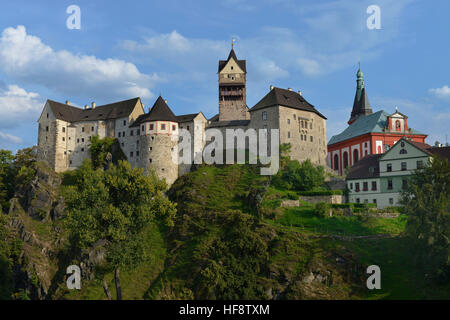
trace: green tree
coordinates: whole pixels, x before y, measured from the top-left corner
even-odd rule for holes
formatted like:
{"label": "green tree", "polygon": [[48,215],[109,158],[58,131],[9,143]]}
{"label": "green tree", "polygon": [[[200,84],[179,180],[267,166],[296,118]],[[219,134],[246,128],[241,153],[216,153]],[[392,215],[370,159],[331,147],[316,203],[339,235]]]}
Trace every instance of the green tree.
{"label": "green tree", "polygon": [[9,207],[9,201],[12,197],[14,193],[14,167],[13,165],[14,157],[11,151],[7,150],[0,150],[0,204],[3,209],[7,210]]}
{"label": "green tree", "polygon": [[280,170],[278,174],[274,176],[272,181],[273,185],[283,189],[303,191],[309,191],[321,186],[323,184],[325,177],[324,169],[320,166],[317,167],[312,164],[309,159],[300,164],[297,160],[288,161],[283,170]]}
{"label": "green tree", "polygon": [[127,161],[119,161],[117,166],[114,165],[105,171],[101,169],[94,169],[90,161],[86,160],[74,175],[75,184],[67,189],[65,197],[68,213],[66,224],[70,234],[70,241],[75,249],[80,250],[89,247],[99,240],[107,240],[109,244],[107,251],[107,264],[106,272],[114,271],[116,276],[116,286],[119,300],[121,296],[119,274],[119,269],[134,267],[146,259],[142,239],[144,230],[153,220],[163,221],[171,227],[176,211],[175,204],[171,203],[164,195],[167,185],[163,180],[159,180],[154,172],[144,176],[142,169],[132,168]]}
{"label": "green tree", "polygon": [[408,235],[412,237],[416,250],[419,261],[425,271],[434,275],[440,280],[450,280],[450,209],[449,197],[450,191],[450,168],[448,160],[437,157],[433,157],[429,165],[421,170],[417,170],[409,181],[407,190],[402,193],[401,201],[404,206],[405,213],[409,216],[406,229]]}
{"label": "green tree", "polygon": [[116,139],[112,137],[108,137],[101,139],[96,135],[90,137],[90,143],[89,150],[91,157],[92,164],[95,169],[104,167],[108,153],[110,153],[113,158],[115,164],[119,160],[127,160],[121,149]]}

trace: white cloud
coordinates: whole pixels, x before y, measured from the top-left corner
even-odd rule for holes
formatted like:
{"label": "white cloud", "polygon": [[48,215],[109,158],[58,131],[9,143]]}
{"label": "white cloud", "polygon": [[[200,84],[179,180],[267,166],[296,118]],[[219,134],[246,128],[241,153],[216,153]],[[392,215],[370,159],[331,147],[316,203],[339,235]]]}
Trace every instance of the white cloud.
{"label": "white cloud", "polygon": [[446,85],[445,85],[441,88],[433,88],[429,89],[429,92],[435,96],[443,99],[450,98],[450,88]]}
{"label": "white cloud", "polygon": [[3,145],[8,144],[6,145],[15,144],[20,144],[24,141],[21,138],[10,134],[5,133],[0,131],[0,145]]}
{"label": "white cloud", "polygon": [[44,101],[38,93],[28,92],[24,89],[16,85],[10,85],[4,90],[0,90],[0,128],[14,128],[19,126],[24,123],[37,120],[44,104]]}
{"label": "white cloud", "polygon": [[56,51],[41,41],[38,37],[28,34],[24,26],[18,26],[14,28],[8,28],[3,31],[0,40],[0,69],[14,79],[33,84],[41,85],[69,97],[73,95],[110,100],[116,98],[126,98],[134,96],[140,96],[144,98],[149,98],[153,96],[148,87],[161,80],[156,74],[148,75],[141,73],[134,64],[119,59],[101,59],[91,56],[74,54],[65,50]]}
{"label": "white cloud", "polygon": [[297,62],[298,64],[302,70],[304,74],[312,76],[317,75],[319,75],[322,71],[319,63],[313,59],[299,58],[298,57]]}

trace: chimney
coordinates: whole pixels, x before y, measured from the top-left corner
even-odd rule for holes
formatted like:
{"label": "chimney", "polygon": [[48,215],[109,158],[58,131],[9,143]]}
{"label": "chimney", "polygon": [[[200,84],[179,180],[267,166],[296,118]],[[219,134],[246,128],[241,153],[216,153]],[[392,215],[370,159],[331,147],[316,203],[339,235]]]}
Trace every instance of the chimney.
{"label": "chimney", "polygon": [[89,105],[85,105],[84,109],[86,110],[89,109]]}
{"label": "chimney", "polygon": [[92,109],[95,109],[96,107],[96,103],[94,102],[92,102]]}
{"label": "chimney", "polygon": [[292,91],[292,88],[288,88],[289,91]]}
{"label": "chimney", "polygon": [[167,99],[164,100],[167,105]]}
{"label": "chimney", "polygon": [[66,100],[66,105],[70,105],[70,101],[68,100]]}
{"label": "chimney", "polygon": [[270,90],[273,90],[274,88],[274,86],[272,85],[270,85]]}
{"label": "chimney", "polygon": [[302,95],[302,91],[299,90],[298,93],[301,97]]}

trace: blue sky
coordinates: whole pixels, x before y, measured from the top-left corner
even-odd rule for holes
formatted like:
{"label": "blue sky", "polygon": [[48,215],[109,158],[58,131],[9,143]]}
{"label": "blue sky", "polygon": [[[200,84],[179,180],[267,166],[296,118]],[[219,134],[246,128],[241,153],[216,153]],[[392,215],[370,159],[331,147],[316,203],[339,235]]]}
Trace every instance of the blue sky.
{"label": "blue sky", "polygon": [[[409,126],[430,135],[426,142],[433,145],[436,140],[445,142],[450,122],[450,43],[448,39],[450,2],[445,0],[382,0],[360,1],[349,0],[311,1],[288,0],[156,1],[77,1],[73,0],[25,1],[18,0],[0,3],[0,148],[15,150],[37,144],[37,121],[46,99],[61,101],[69,100],[78,107],[95,101],[98,105],[140,96],[148,109],[161,93],[176,114],[202,112],[208,117],[218,113],[217,62],[228,57],[232,36],[237,39],[235,50],[239,58],[247,60],[248,97],[246,102],[251,108],[268,92],[271,85],[302,91],[305,98],[327,117],[328,138],[344,129],[349,118],[355,93],[358,58],[365,76],[366,89],[373,109],[394,112],[396,106],[409,117]],[[373,4],[381,7],[381,30],[369,30],[366,25],[368,6]],[[66,8],[77,4],[81,9],[81,30],[68,30]]]}

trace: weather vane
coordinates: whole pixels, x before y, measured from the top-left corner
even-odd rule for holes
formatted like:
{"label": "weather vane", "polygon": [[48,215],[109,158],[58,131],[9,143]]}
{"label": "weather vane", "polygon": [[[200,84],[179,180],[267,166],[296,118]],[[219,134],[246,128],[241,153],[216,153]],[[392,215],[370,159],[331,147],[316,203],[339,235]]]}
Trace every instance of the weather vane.
{"label": "weather vane", "polygon": [[233,36],[232,39],[232,50],[234,47],[234,43],[235,45],[236,40]]}

